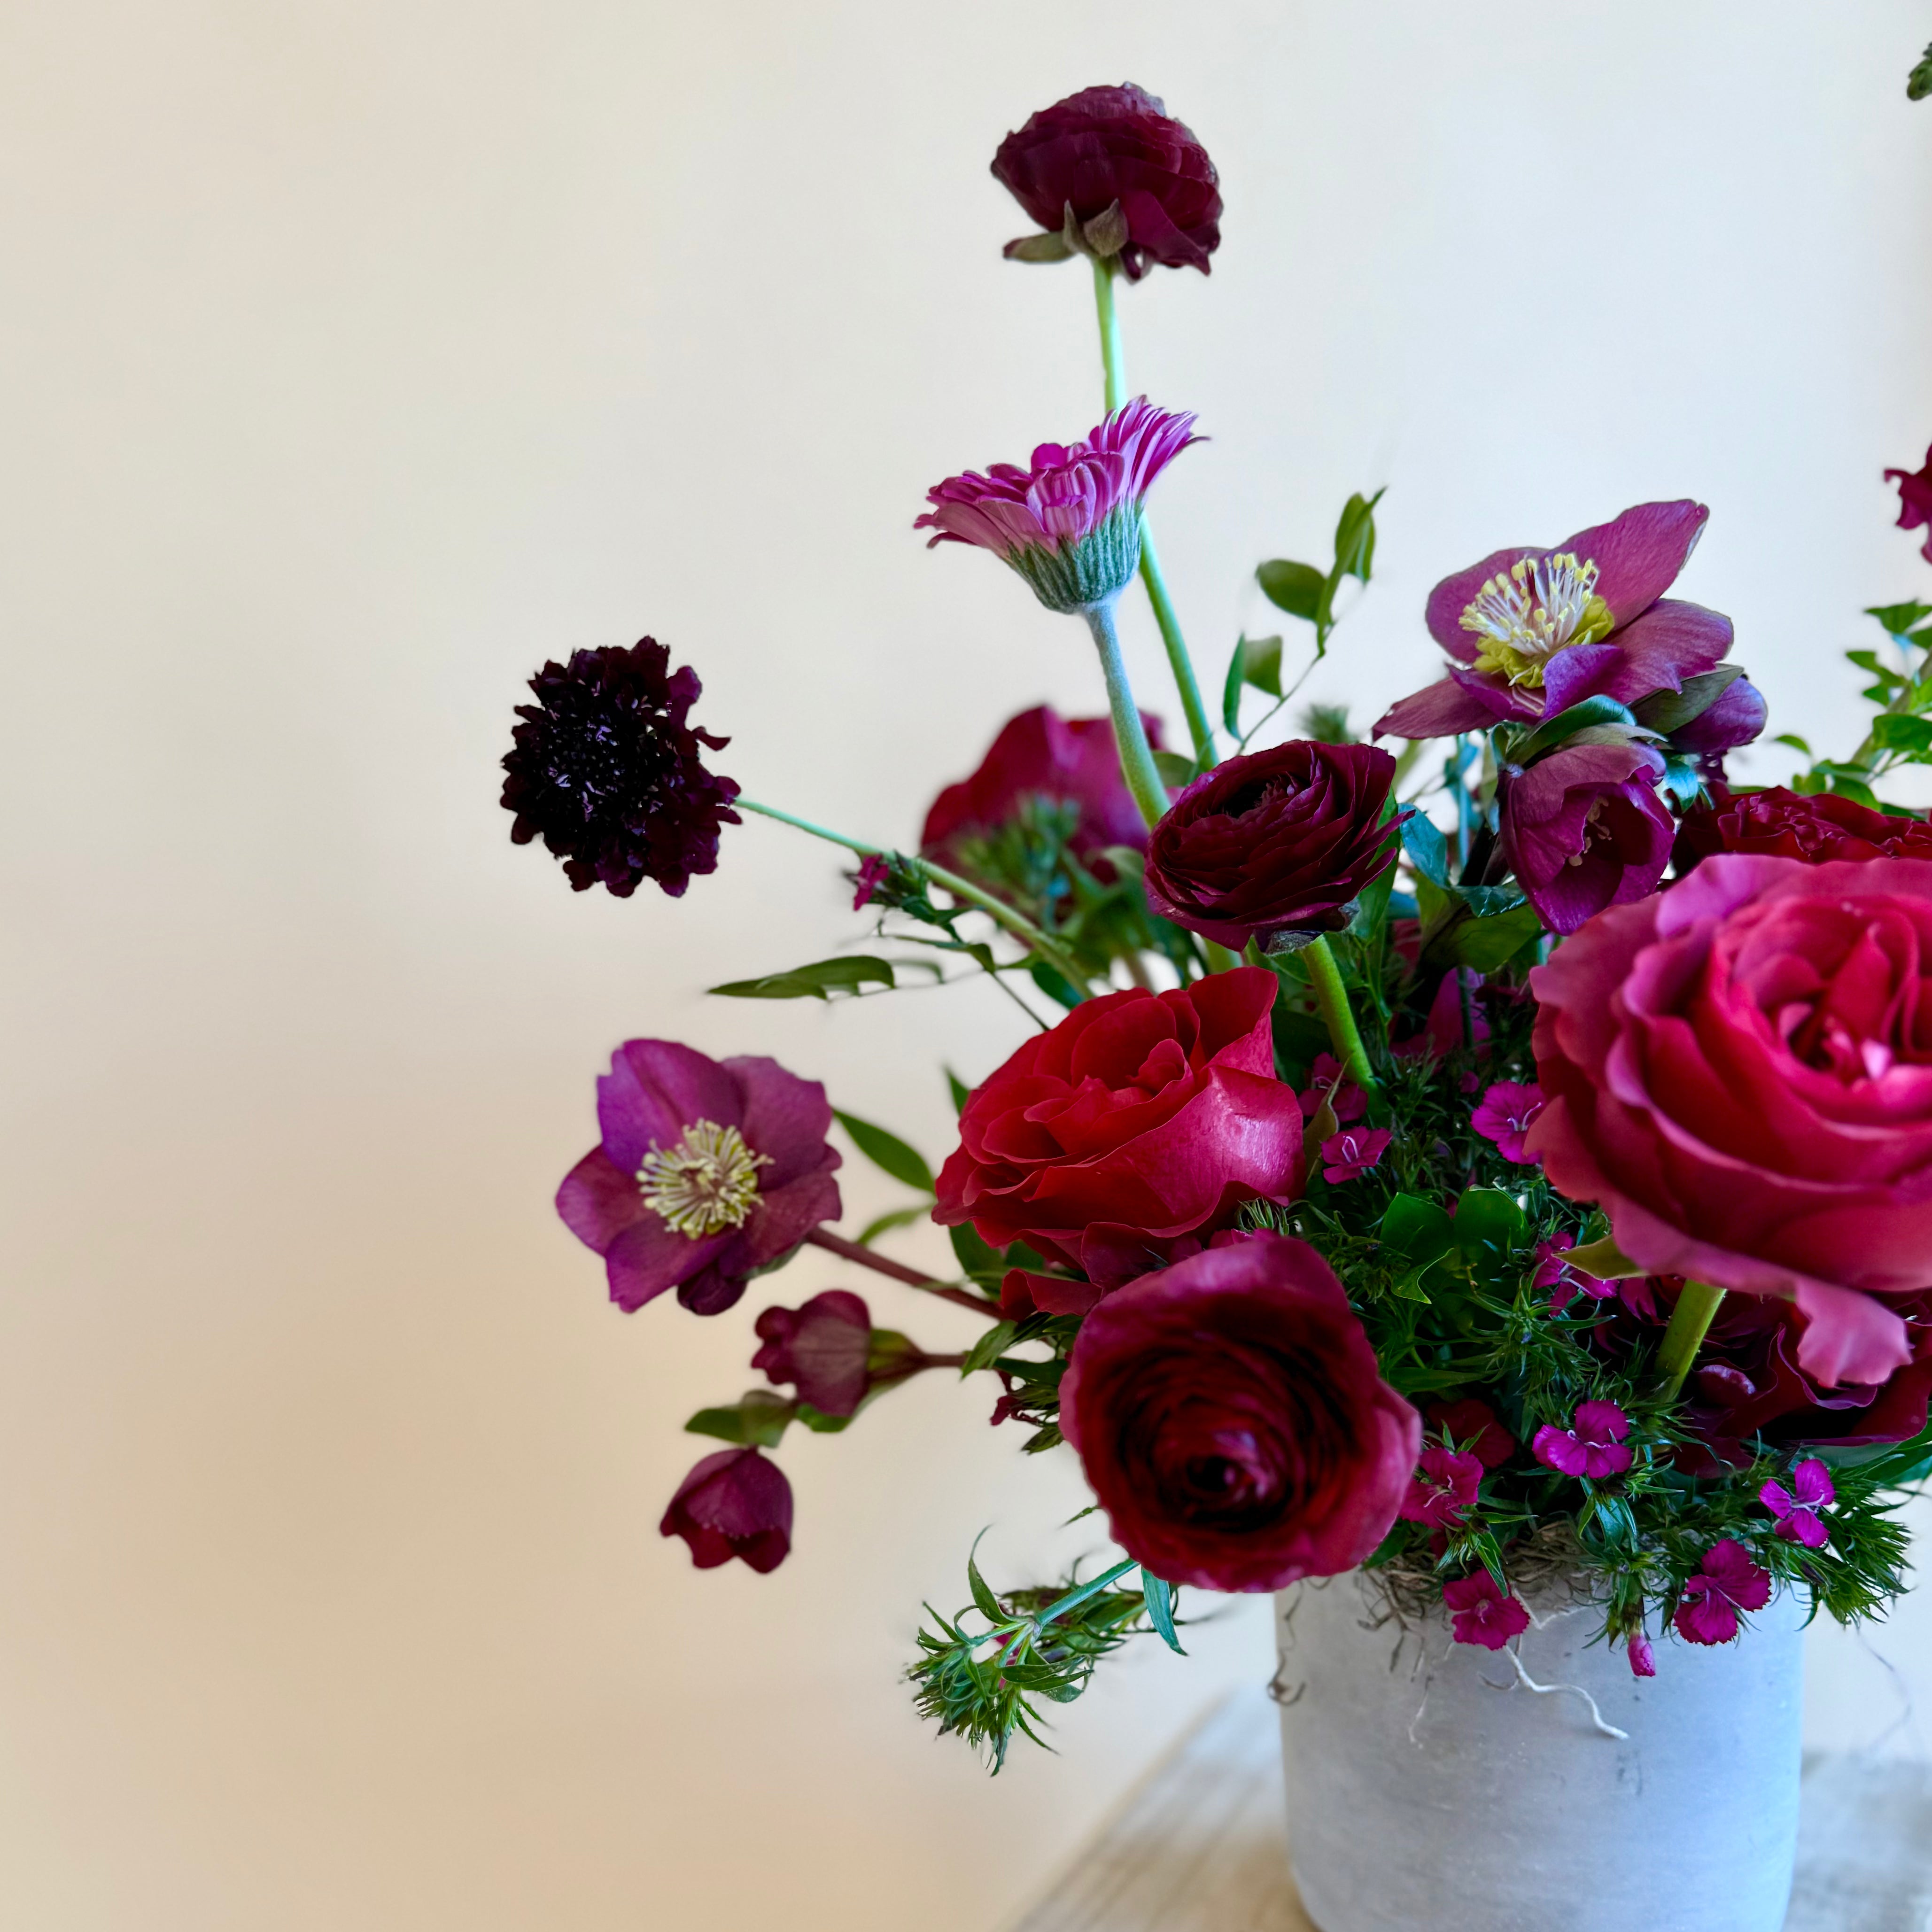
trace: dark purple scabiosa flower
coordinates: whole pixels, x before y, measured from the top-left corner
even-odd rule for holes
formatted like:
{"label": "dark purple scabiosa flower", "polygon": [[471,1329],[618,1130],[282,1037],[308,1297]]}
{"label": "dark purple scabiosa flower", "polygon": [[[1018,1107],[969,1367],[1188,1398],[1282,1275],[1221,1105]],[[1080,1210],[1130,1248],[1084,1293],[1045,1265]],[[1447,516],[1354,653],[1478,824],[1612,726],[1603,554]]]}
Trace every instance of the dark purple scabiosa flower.
{"label": "dark purple scabiosa flower", "polygon": [[1486,1570],[1480,1571],[1444,1586],[1444,1604],[1452,1614],[1452,1635],[1456,1642],[1499,1651],[1530,1626],[1528,1610],[1518,1598],[1500,1588]]}
{"label": "dark purple scabiosa flower", "polygon": [[1440,1530],[1453,1527],[1477,1501],[1484,1464],[1473,1452],[1452,1450],[1438,1444],[1423,1448],[1397,1510],[1400,1519]]}
{"label": "dark purple scabiosa flower", "polygon": [[1742,1544],[1726,1538],[1714,1544],[1702,1558],[1700,1570],[1685,1581],[1673,1622],[1680,1635],[1690,1642],[1708,1646],[1729,1642],[1738,1634],[1741,1612],[1760,1610],[1769,1601],[1772,1586],[1770,1572],[1752,1560]]}
{"label": "dark purple scabiosa flower", "polygon": [[1400,702],[1375,727],[1376,734],[1418,738],[1487,730],[1499,723],[1552,717],[1589,695],[1604,694],[1629,706],[1714,669],[1733,640],[1730,620],[1700,605],[1663,596],[1684,566],[1709,514],[1705,506],[1682,500],[1636,506],[1608,524],[1582,531],[1550,550],[1522,546],[1499,550],[1438,584],[1428,599],[1426,621],[1432,634],[1454,661],[1443,680]]}
{"label": "dark purple scabiosa flower", "polygon": [[1907,530],[1926,527],[1928,532],[1922,551],[1928,562],[1932,562],[1932,448],[1928,448],[1924,464],[1916,472],[1889,468],[1884,472],[1885,480],[1897,483],[1901,507],[1896,526]]}
{"label": "dark purple scabiosa flower", "polygon": [[697,1568],[714,1568],[736,1557],[761,1574],[775,1569],[789,1553],[794,1511],[792,1491],[783,1472],[754,1446],[725,1450],[706,1456],[694,1466],[677,1490],[660,1524],[661,1534],[684,1538]]}
{"label": "dark purple scabiosa flower", "polygon": [[826,1141],[833,1116],[822,1085],[796,1077],[770,1059],[744,1056],[718,1062],[676,1042],[645,1040],[628,1041],[614,1054],[610,1072],[597,1081],[601,1142],[570,1172],[556,1198],[560,1215],[577,1236],[605,1258],[611,1300],[629,1312],[671,1288],[685,1306],[703,1315],[723,1312],[741,1298],[747,1278],[778,1264],[818,1226],[839,1216],[842,1202],[832,1174],[842,1157]]}
{"label": "dark purple scabiosa flower", "polygon": [[1626,1441],[1631,1426],[1627,1414],[1614,1402],[1590,1400],[1578,1405],[1569,1428],[1546,1425],[1538,1429],[1532,1442],[1532,1454],[1543,1466],[1569,1476],[1598,1480],[1624,1472],[1631,1466],[1634,1454]]}
{"label": "dark purple scabiosa flower", "polygon": [[932,508],[915,519],[914,527],[934,530],[928,548],[949,540],[988,549],[1024,578],[1043,604],[1059,613],[1083,611],[1111,602],[1132,580],[1140,563],[1142,506],[1154,481],[1172,459],[1194,442],[1192,414],[1163,412],[1140,396],[1107,417],[1084,441],[1037,446],[1026,470],[1008,463],[946,478],[927,493]]}
{"label": "dark purple scabiosa flower", "polygon": [[1489,1086],[1472,1114],[1472,1128],[1478,1136],[1493,1143],[1504,1159],[1519,1164],[1535,1165],[1535,1159],[1525,1150],[1524,1136],[1546,1102],[1541,1088],[1533,1083],[1497,1082]]}
{"label": "dark purple scabiosa flower", "polygon": [[1835,1501],[1835,1488],[1826,1463],[1818,1459],[1808,1459],[1796,1465],[1790,1486],[1772,1479],[1761,1486],[1758,1501],[1776,1518],[1772,1530],[1778,1537],[1814,1548],[1822,1546],[1829,1540],[1829,1530],[1818,1511]]}
{"label": "dark purple scabiosa flower", "polygon": [[1036,113],[1000,145],[991,170],[1045,232],[1007,244],[1006,256],[1029,260],[1064,260],[1076,252],[1118,261],[1130,280],[1139,280],[1150,262],[1210,271],[1209,257],[1219,244],[1222,204],[1215,167],[1187,127],[1166,115],[1162,101],[1132,84],[1088,88]]}
{"label": "dark purple scabiosa flower", "polygon": [[616,897],[628,897],[644,879],[654,879],[668,896],[682,896],[692,876],[716,870],[720,826],[741,822],[730,806],[740,790],[735,781],[711,773],[704,764],[700,747],[722,750],[729,742],[686,722],[702,687],[689,666],[670,671],[668,649],[647,636],[631,647],[578,650],[566,665],[549,661],[529,682],[538,702],[518,706],[512,750],[503,758],[502,806],[515,814],[512,837],[520,845],[541,836],[578,891],[600,883]]}

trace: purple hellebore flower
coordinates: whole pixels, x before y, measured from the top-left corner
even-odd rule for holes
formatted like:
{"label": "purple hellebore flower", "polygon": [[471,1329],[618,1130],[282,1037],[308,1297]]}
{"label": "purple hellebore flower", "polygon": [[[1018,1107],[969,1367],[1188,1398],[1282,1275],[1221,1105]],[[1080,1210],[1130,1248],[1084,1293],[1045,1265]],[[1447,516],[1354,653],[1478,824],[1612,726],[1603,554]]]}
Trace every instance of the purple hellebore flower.
{"label": "purple hellebore flower", "polygon": [[1192,434],[1195,416],[1154,408],[1142,395],[1111,414],[1081,442],[1036,447],[1028,469],[998,463],[985,475],[974,472],[946,478],[927,493],[933,508],[915,519],[914,527],[934,530],[928,548],[948,540],[991,550],[1024,577],[1047,608],[1064,614],[1108,603],[1130,582],[1140,563],[1142,506],[1155,478],[1182,450],[1202,439]]}
{"label": "purple hellebore flower", "polygon": [[1679,1634],[1691,1642],[1711,1646],[1730,1642],[1738,1634],[1740,1612],[1760,1610],[1770,1600],[1771,1573],[1751,1559],[1742,1544],[1726,1538],[1714,1544],[1703,1556],[1700,1570],[1686,1580],[1673,1621]]}
{"label": "purple hellebore flower", "polygon": [[1546,1466],[1570,1477],[1600,1479],[1624,1472],[1630,1467],[1634,1454],[1624,1440],[1631,1429],[1628,1417],[1618,1406],[1606,1401],[1590,1400],[1578,1405],[1571,1426],[1565,1430],[1549,1424],[1538,1429],[1532,1442],[1532,1454]]}
{"label": "purple hellebore flower", "polygon": [[1790,1488],[1774,1480],[1764,1484],[1759,1493],[1759,1502],[1774,1516],[1774,1534],[1812,1548],[1822,1547],[1828,1540],[1829,1531],[1817,1510],[1835,1501],[1835,1488],[1824,1462],[1814,1458],[1796,1464]]}
{"label": "purple hellebore flower", "polygon": [[1472,1125],[1477,1135],[1492,1142],[1506,1160],[1522,1165],[1538,1165],[1538,1157],[1526,1153],[1523,1136],[1546,1102],[1540,1087],[1533,1083],[1496,1082],[1489,1086],[1472,1115]]}
{"label": "purple hellebore flower", "polygon": [[1578,1294],[1597,1301],[1616,1298],[1620,1289],[1618,1282],[1599,1278],[1561,1258],[1561,1252],[1552,1244],[1544,1243],[1537,1250],[1538,1267],[1532,1282],[1534,1287],[1550,1288],[1551,1313],[1561,1316]]}
{"label": "purple hellebore flower", "polygon": [[1653,1646],[1648,1636],[1640,1628],[1631,1634],[1627,1642],[1627,1657],[1633,1676],[1639,1678],[1654,1678],[1657,1673]]}
{"label": "purple hellebore flower", "polygon": [[1334,1184],[1355,1179],[1376,1167],[1392,1140],[1392,1131],[1385,1129],[1366,1130],[1351,1126],[1322,1143],[1320,1150],[1324,1179]]}
{"label": "purple hellebore flower", "polygon": [[1484,1465],[1476,1454],[1431,1444],[1422,1450],[1398,1510],[1399,1518],[1439,1530],[1451,1527],[1477,1500]]}
{"label": "purple hellebore flower", "polygon": [[788,1555],[794,1509],[791,1489],[782,1472],[754,1446],[728,1449],[705,1457],[694,1466],[679,1486],[660,1524],[661,1534],[682,1536],[689,1546],[696,1568],[716,1568],[736,1556],[760,1574],[770,1572]]}
{"label": "purple hellebore flower", "polygon": [[868,1307],[861,1296],[836,1289],[814,1296],[795,1311],[776,1306],[764,1310],[756,1319],[755,1331],[763,1345],[752,1358],[752,1367],[762,1370],[773,1384],[792,1383],[799,1399],[826,1415],[852,1415],[866,1392],[872,1330]]}
{"label": "purple hellebore flower", "polygon": [[1655,789],[1665,765],[1660,754],[1642,744],[1571,742],[1508,779],[1502,794],[1500,838],[1518,884],[1545,925],[1566,937],[1606,907],[1642,898],[1655,890],[1670,860],[1676,823]]}
{"label": "purple hellebore flower", "polygon": [[1426,617],[1431,634],[1456,662],[1444,680],[1400,702],[1375,726],[1375,734],[1419,738],[1488,730],[1498,723],[1552,717],[1588,695],[1603,694],[1630,705],[1660,690],[1678,691],[1684,678],[1711,670],[1726,655],[1733,637],[1730,620],[1696,604],[1663,597],[1689,558],[1709,513],[1703,505],[1682,500],[1634,506],[1610,523],[1580,532],[1550,550],[1524,546],[1501,550],[1439,583],[1429,596]]}
{"label": "purple hellebore flower", "polygon": [[1444,1586],[1444,1605],[1452,1612],[1452,1633],[1455,1641],[1498,1651],[1530,1626],[1527,1609],[1514,1594],[1505,1594],[1486,1570],[1480,1570]]}
{"label": "purple hellebore flower", "polygon": [[1932,562],[1932,448],[1928,448],[1924,465],[1915,472],[1889,468],[1883,472],[1886,481],[1897,482],[1900,502],[1900,512],[1896,526],[1909,530],[1925,526],[1928,530],[1922,553],[1928,562]]}
{"label": "purple hellebore flower", "polygon": [[625,1042],[597,1084],[601,1142],[566,1178],[556,1199],[560,1216],[580,1239],[605,1257],[611,1299],[628,1312],[674,1287],[682,1304],[700,1314],[716,1314],[736,1304],[748,1277],[776,1265],[821,1223],[838,1219],[842,1208],[833,1172],[842,1157],[826,1142],[832,1114],[821,1084],[799,1078],[769,1058],[745,1056],[717,1062],[681,1043],[645,1039]]}
{"label": "purple hellebore flower", "polygon": [[1701,776],[1708,782],[1723,780],[1724,754],[1757,739],[1768,720],[1768,706],[1763,696],[1747,676],[1739,676],[1704,711],[1669,734],[1672,748],[1696,760]]}

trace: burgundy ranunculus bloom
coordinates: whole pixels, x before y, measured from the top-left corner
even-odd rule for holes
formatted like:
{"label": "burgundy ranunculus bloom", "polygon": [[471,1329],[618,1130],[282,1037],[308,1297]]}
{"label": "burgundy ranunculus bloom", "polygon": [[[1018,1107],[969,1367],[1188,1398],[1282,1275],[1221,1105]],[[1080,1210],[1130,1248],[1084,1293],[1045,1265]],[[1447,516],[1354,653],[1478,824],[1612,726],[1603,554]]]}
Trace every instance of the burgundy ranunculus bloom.
{"label": "burgundy ranunculus bloom", "polygon": [[660,1524],[661,1534],[682,1536],[690,1547],[694,1568],[716,1568],[735,1556],[761,1574],[775,1569],[789,1552],[794,1511],[792,1492],[784,1474],[754,1446],[724,1450],[700,1460],[680,1485]]}
{"label": "burgundy ranunculus bloom", "polygon": [[716,1314],[736,1303],[749,1276],[776,1264],[820,1224],[839,1217],[842,1201],[832,1174],[842,1157],[826,1142],[832,1114],[820,1084],[799,1078],[769,1058],[742,1056],[718,1062],[678,1042],[642,1039],[625,1042],[597,1084],[601,1142],[566,1177],[556,1198],[559,1214],[578,1238],[605,1257],[611,1299],[628,1312],[673,1287],[683,1305],[701,1314]]}
{"label": "burgundy ranunculus bloom", "polygon": [[[921,854],[954,869],[975,873],[970,847],[1014,820],[1029,800],[1041,799],[1073,806],[1079,814],[1066,849],[1104,882],[1112,881],[1114,870],[1100,854],[1109,845],[1144,850],[1148,830],[1123,777],[1110,718],[1066,719],[1043,705],[1016,716],[1003,727],[973,776],[943,790],[928,812],[920,842]],[[1162,731],[1159,719],[1142,714],[1150,746],[1160,749]]]}
{"label": "burgundy ranunculus bloom", "polygon": [[791,1383],[799,1399],[827,1415],[850,1416],[867,1391],[872,1324],[868,1306],[862,1298],[850,1292],[832,1289],[814,1296],[796,1310],[775,1306],[761,1312],[754,1326],[762,1345],[751,1362],[775,1384]]}
{"label": "burgundy ranunculus bloom", "polygon": [[1336,1276],[1316,1250],[1301,1241],[1265,1232],[1225,1243],[1118,1291],[1099,1304],[1081,1326],[1060,1388],[1060,1427],[1076,1448],[1118,1544],[1167,1581],[1229,1592],[1269,1592],[1304,1576],[1337,1574],[1360,1563],[1394,1523],[1420,1445],[1420,1418],[1381,1377],[1373,1349]]}
{"label": "burgundy ranunculus bloom", "polygon": [[1640,899],[1654,891],[1669,862],[1676,823],[1655,790],[1664,763],[1649,747],[1635,743],[1566,745],[1508,781],[1502,796],[1501,840],[1519,884],[1544,922],[1557,934],[1568,935],[1604,907]]}
{"label": "burgundy ranunculus bloom", "polygon": [[1847,797],[1831,794],[1804,795],[1779,786],[1756,791],[1727,793],[1685,815],[1676,850],[1678,871],[1686,873],[1702,859],[1726,851],[1784,856],[1814,863],[1837,860],[1858,861],[1882,856],[1932,859],[1932,824],[1923,820],[1876,812]]}
{"label": "burgundy ranunculus bloom", "polygon": [[1394,863],[1402,814],[1384,819],[1396,769],[1393,757],[1372,746],[1292,741],[1257,753],[1232,758],[1190,784],[1152,830],[1145,879],[1149,903],[1158,914],[1234,950],[1285,931],[1338,930],[1348,922],[1348,905]]}
{"label": "burgundy ranunculus bloom", "polygon": [[[1069,207],[1082,228],[1118,203],[1126,228],[1120,260],[1130,280],[1140,279],[1149,262],[1210,271],[1209,257],[1219,244],[1222,206],[1216,170],[1204,149],[1186,127],[1166,115],[1162,101],[1132,84],[1088,88],[1033,115],[1020,130],[1005,137],[991,170],[1042,230],[1060,233]],[[1008,255],[1024,248],[1026,238],[1007,245]]]}
{"label": "burgundy ranunculus bloom", "polygon": [[1159,994],[1133,988],[1083,1002],[1048,1033],[1030,1039],[969,1096],[960,1118],[961,1143],[939,1174],[934,1220],[951,1226],[970,1220],[982,1238],[998,1249],[1022,1240],[1107,1288],[1197,1250],[1250,1199],[1292,1200],[1301,1180],[1302,1116],[1294,1091],[1274,1078],[1270,1018],[1277,982],[1267,970],[1240,967]]}
{"label": "burgundy ranunculus bloom", "polygon": [[1928,530],[1921,553],[1932,562],[1932,448],[1928,448],[1925,464],[1916,472],[1890,468],[1884,472],[1885,480],[1897,483],[1901,507],[1896,526],[1908,530],[1924,526]]}
{"label": "burgundy ranunculus bloom", "polygon": [[1798,1363],[1820,1385],[1886,1382],[1912,1353],[1906,1318],[1889,1301],[1932,1288],[1932,862],[1892,859],[1812,866],[1787,859],[1721,854],[1664,893],[1600,914],[1532,974],[1538,1082],[1551,1099],[1527,1138],[1552,1185],[1572,1199],[1601,1205],[1619,1248],[1648,1270],[1795,1302],[1808,1322],[1798,1343]]}
{"label": "burgundy ranunculus bloom", "polygon": [[1434,638],[1455,661],[1442,680],[1401,701],[1378,722],[1374,734],[1418,738],[1487,730],[1499,722],[1552,718],[1588,696],[1601,694],[1629,705],[1660,691],[1678,692],[1685,678],[1712,670],[1730,650],[1733,630],[1729,619],[1693,603],[1664,597],[1689,558],[1709,513],[1703,505],[1682,500],[1636,505],[1608,524],[1580,532],[1550,550],[1520,546],[1499,550],[1438,583],[1427,600],[1426,622]]}

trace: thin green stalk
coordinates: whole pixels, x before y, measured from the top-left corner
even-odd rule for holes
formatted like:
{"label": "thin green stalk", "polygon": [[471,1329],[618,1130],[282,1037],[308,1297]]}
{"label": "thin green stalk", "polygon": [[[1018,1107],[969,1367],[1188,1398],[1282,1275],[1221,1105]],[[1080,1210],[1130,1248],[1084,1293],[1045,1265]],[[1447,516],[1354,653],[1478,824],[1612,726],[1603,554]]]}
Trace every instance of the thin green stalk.
{"label": "thin green stalk", "polygon": [[1216,942],[1202,937],[1201,941],[1209,973],[1218,973],[1230,970],[1240,962],[1238,955]]}
{"label": "thin green stalk", "polygon": [[1666,1397],[1674,1398],[1681,1389],[1726,1293],[1723,1288],[1693,1281],[1687,1282],[1680,1292],[1657,1358]]}
{"label": "thin green stalk", "polygon": [[[1128,1571],[1137,1567],[1136,1559],[1127,1558],[1108,1569],[1087,1583],[1067,1593],[1035,1615],[1030,1620],[1036,1635],[1051,1623],[1096,1595]],[[1000,1626],[969,1640],[975,1646],[1003,1634]]]}
{"label": "thin green stalk", "polygon": [[1129,788],[1149,826],[1153,826],[1166,813],[1168,799],[1122,660],[1112,602],[1086,607],[1084,611],[1100,658],[1123,772]]}
{"label": "thin green stalk", "polygon": [[1337,1058],[1351,1080],[1366,1094],[1374,1094],[1378,1087],[1336,964],[1325,937],[1318,934],[1302,950],[1301,956],[1308,965],[1312,986]]}
{"label": "thin green stalk", "polygon": [[[1182,704],[1197,763],[1204,770],[1216,762],[1213,730],[1198,686],[1177,614],[1162,574],[1150,528],[1143,514],[1139,570],[1159,626]],[[1106,412],[1112,415],[1126,400],[1124,356],[1114,286],[1116,269],[1112,262],[1096,258],[1092,264],[1103,368]]]}

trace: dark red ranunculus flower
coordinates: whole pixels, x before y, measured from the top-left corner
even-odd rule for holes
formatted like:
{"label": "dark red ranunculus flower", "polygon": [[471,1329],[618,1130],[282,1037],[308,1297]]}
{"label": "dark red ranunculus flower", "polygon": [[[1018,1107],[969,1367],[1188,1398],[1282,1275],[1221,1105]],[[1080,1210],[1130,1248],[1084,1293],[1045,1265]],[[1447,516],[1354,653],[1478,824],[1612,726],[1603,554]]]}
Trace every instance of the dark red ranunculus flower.
{"label": "dark red ranunculus flower", "polygon": [[1232,758],[1190,784],[1152,830],[1145,880],[1150,905],[1160,914],[1234,950],[1287,930],[1337,930],[1348,922],[1348,905],[1394,863],[1401,815],[1385,818],[1396,767],[1391,755],[1372,746],[1291,741],[1260,752]]}
{"label": "dark red ranunculus flower", "polygon": [[1928,530],[1922,550],[1928,561],[1932,561],[1932,448],[1928,448],[1925,464],[1916,472],[1888,468],[1883,474],[1886,481],[1897,482],[1901,507],[1896,526],[1907,530],[1925,526]]}
{"label": "dark red ranunculus flower", "polygon": [[[1099,855],[1109,845],[1144,849],[1148,829],[1122,774],[1110,718],[1066,719],[1043,705],[1010,718],[971,776],[942,790],[928,811],[921,837],[921,854],[940,864],[978,876],[972,848],[1016,819],[1029,800],[1045,800],[1076,807],[1078,816],[1066,849],[1105,882],[1112,880],[1113,867]],[[1162,745],[1160,721],[1143,713],[1150,743],[1156,750]]]}
{"label": "dark red ranunculus flower", "polygon": [[799,1399],[828,1415],[852,1415],[866,1392],[872,1330],[868,1306],[862,1298],[848,1291],[832,1290],[814,1295],[796,1310],[775,1306],[762,1311],[754,1325],[762,1346],[751,1362],[775,1384],[791,1383]]}
{"label": "dark red ranunculus flower", "polygon": [[659,1526],[662,1535],[683,1537],[699,1569],[716,1567],[736,1556],[760,1574],[773,1570],[788,1555],[794,1514],[791,1487],[782,1471],[753,1446],[724,1450],[700,1460],[680,1485]]}
{"label": "dark red ranunculus flower", "polygon": [[1295,1092],[1274,1077],[1270,1018],[1277,982],[1265,969],[1242,967],[1158,994],[1134,988],[1083,1002],[1049,1032],[1029,1040],[969,1096],[961,1116],[961,1142],[939,1174],[934,1220],[949,1226],[970,1221],[983,1239],[1000,1249],[1020,1240],[1108,1288],[1196,1250],[1246,1200],[1294,1198],[1300,1181],[1302,1118]]}
{"label": "dark red ranunculus flower", "polygon": [[[1210,271],[1209,257],[1219,245],[1222,203],[1216,171],[1205,150],[1186,127],[1166,115],[1162,101],[1132,84],[1086,88],[1036,113],[1000,145],[991,170],[1042,230],[1060,233],[1068,207],[1082,226],[1118,203],[1126,230],[1119,259],[1130,279],[1139,280],[1149,262]],[[1009,244],[1009,255],[1023,244]]]}
{"label": "dark red ranunculus flower", "polygon": [[1084,1320],[1060,1386],[1060,1423],[1121,1546],[1165,1580],[1226,1592],[1268,1592],[1305,1576],[1336,1574],[1361,1563],[1393,1526],[1420,1448],[1420,1421],[1413,1408],[1381,1378],[1375,1353],[1337,1279],[1315,1249],[1299,1240],[1262,1233],[1235,1238],[1108,1295]]}
{"label": "dark red ranunculus flower", "polygon": [[500,802],[516,815],[511,836],[519,844],[541,836],[578,891],[601,882],[616,896],[628,897],[645,878],[654,879],[668,896],[682,896],[692,876],[716,870],[720,826],[741,822],[730,806],[740,790],[735,781],[711,773],[703,764],[700,746],[722,750],[730,741],[688,725],[686,718],[702,687],[689,666],[670,673],[668,649],[647,636],[632,647],[578,650],[566,665],[549,661],[529,683],[538,702],[518,706],[512,750],[501,761],[506,776]]}
{"label": "dark red ranunculus flower", "polygon": [[1803,795],[1779,786],[1756,791],[1724,793],[1685,815],[1674,855],[1680,874],[1718,852],[1741,852],[1802,860],[1811,863],[1862,860],[1882,856],[1932,858],[1932,824],[1923,820],[1876,812],[1847,797],[1831,794]]}
{"label": "dark red ranunculus flower", "polygon": [[1544,922],[1554,932],[1568,936],[1604,908],[1640,898],[1654,891],[1669,862],[1676,824],[1655,790],[1664,761],[1647,746],[1634,743],[1566,745],[1508,781],[1502,791],[1500,839],[1518,884]]}

